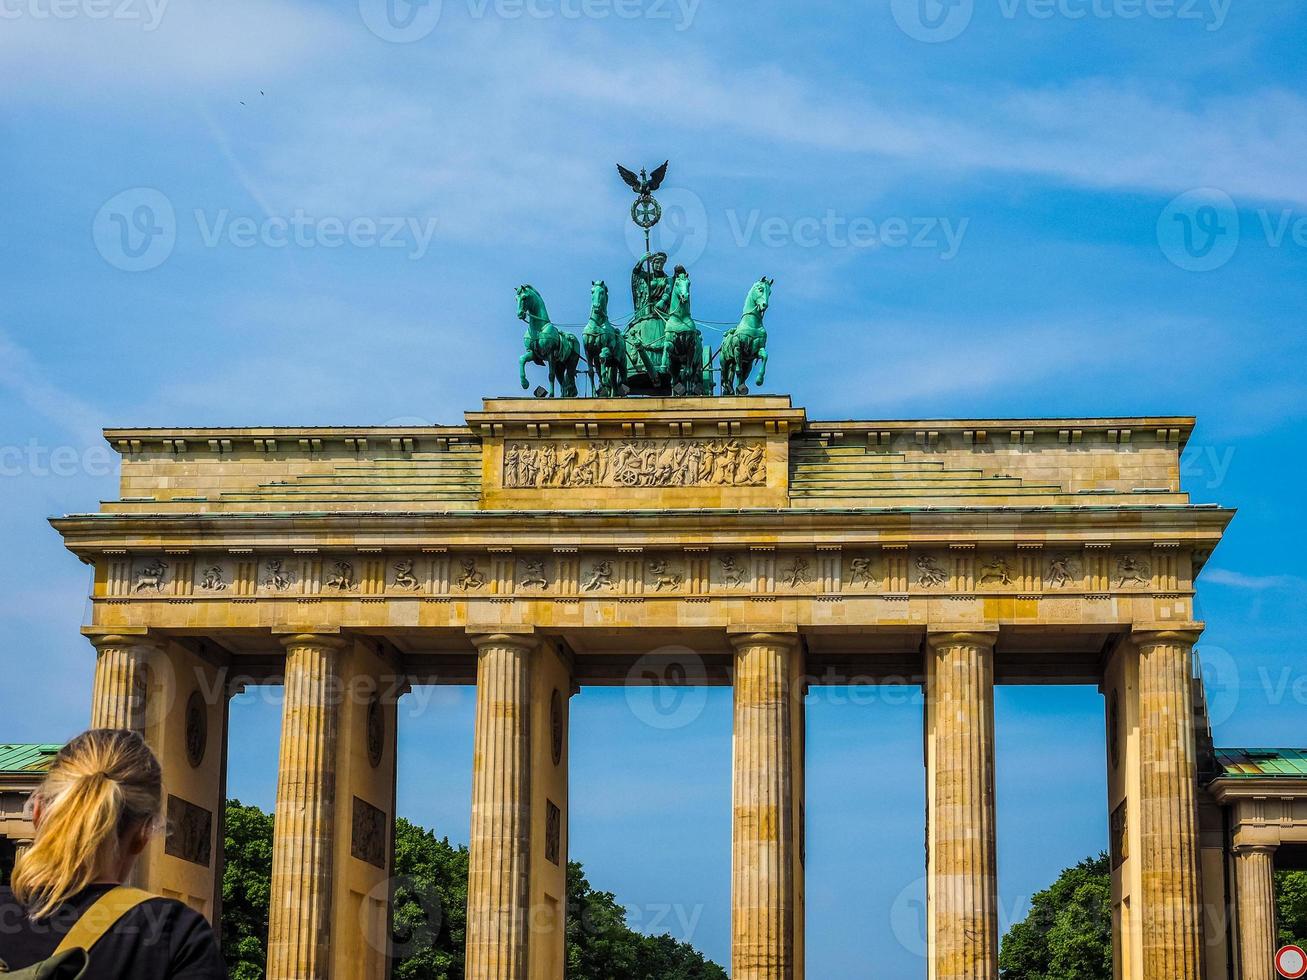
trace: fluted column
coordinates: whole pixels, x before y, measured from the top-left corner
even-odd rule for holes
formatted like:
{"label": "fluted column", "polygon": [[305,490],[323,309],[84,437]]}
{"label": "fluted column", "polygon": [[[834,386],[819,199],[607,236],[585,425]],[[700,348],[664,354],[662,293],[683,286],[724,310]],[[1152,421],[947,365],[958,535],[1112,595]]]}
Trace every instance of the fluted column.
{"label": "fluted column", "polygon": [[1239,846],[1236,850],[1238,922],[1241,972],[1242,980],[1275,980],[1276,972],[1273,961],[1277,948],[1276,907],[1274,873],[1274,846]]}
{"label": "fluted column", "polygon": [[1141,875],[1143,898],[1140,919],[1142,932],[1144,980],[1200,980],[1202,965],[1202,912],[1198,830],[1196,746],[1192,682],[1192,657],[1197,631],[1142,631],[1134,635],[1139,648],[1140,804]]}
{"label": "fluted column", "polygon": [[15,842],[15,861],[21,860],[31,848],[33,845],[34,841],[30,839],[22,839]]}
{"label": "fluted column", "polygon": [[528,931],[527,917],[530,855],[529,748],[530,660],[535,642],[523,636],[491,635],[474,637],[478,652],[472,812],[470,839],[465,977],[469,980],[523,980],[526,976]]}
{"label": "fluted column", "polygon": [[267,980],[327,980],[329,975],[330,917],[332,898],[336,759],[340,707],[339,660],[344,643],[335,636],[302,633],[282,640],[286,653],[284,700],[272,858]]}
{"label": "fluted column", "polygon": [[800,955],[803,915],[796,815],[802,791],[802,773],[797,773],[795,742],[803,733],[793,730],[801,720],[802,693],[796,637],[757,632],[735,637],[733,772],[733,910],[732,977],[736,980],[788,980],[802,976]]}
{"label": "fluted column", "polygon": [[994,738],[994,649],[997,633],[949,632],[929,635],[926,658],[925,712],[927,779],[927,899],[928,975],[931,980],[995,980],[998,976],[998,940]]}
{"label": "fluted column", "polygon": [[91,641],[98,651],[94,678],[91,728],[129,729],[144,734],[147,726],[147,704],[149,661],[157,647],[155,643],[140,636],[104,635],[93,637]]}

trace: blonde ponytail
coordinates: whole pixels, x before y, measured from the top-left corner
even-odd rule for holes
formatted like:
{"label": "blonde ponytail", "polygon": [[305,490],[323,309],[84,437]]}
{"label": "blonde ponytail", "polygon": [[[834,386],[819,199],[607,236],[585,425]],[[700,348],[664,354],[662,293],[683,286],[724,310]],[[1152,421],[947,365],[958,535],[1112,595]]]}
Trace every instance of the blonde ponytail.
{"label": "blonde ponytail", "polygon": [[80,734],[61,750],[35,797],[41,805],[41,818],[32,847],[19,859],[11,879],[12,891],[34,920],[48,916],[67,900],[116,867],[132,836],[144,824],[157,823],[161,808],[162,781],[159,763],[140,735],[128,730],[97,729]]}

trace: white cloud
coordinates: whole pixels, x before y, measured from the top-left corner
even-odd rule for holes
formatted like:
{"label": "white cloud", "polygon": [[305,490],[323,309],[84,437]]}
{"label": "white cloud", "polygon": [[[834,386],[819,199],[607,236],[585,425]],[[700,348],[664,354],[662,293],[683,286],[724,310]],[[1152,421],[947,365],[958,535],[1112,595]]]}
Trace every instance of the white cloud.
{"label": "white cloud", "polygon": [[105,106],[115,104],[129,112],[160,100],[211,93],[214,86],[246,84],[233,98],[258,97],[258,87],[267,87],[310,62],[327,58],[351,38],[344,24],[313,5],[277,0],[223,0],[219,3],[186,0],[114,0],[109,9],[137,14],[129,18],[92,16],[86,12],[103,6],[86,2],[71,6],[72,17],[41,16],[52,4],[38,0],[14,0],[4,6],[8,16],[0,22],[0,102]]}
{"label": "white cloud", "polygon": [[1273,590],[1302,588],[1307,582],[1300,578],[1288,575],[1256,576],[1220,568],[1208,568],[1203,572],[1202,582],[1222,585],[1234,588],[1261,592]]}
{"label": "white cloud", "polygon": [[0,387],[8,390],[26,407],[58,425],[67,434],[96,441],[104,416],[101,410],[72,394],[51,380],[45,367],[0,329]]}

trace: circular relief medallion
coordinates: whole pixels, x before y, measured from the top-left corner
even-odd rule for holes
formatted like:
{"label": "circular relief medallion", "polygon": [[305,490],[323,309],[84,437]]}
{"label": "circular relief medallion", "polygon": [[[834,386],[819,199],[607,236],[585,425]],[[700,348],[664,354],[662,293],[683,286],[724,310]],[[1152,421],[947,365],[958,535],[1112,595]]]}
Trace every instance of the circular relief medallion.
{"label": "circular relief medallion", "polygon": [[207,748],[207,729],[208,717],[207,706],[200,691],[194,690],[187,701],[185,716],[185,743],[188,762],[193,768],[197,768],[202,764]]}
{"label": "circular relief medallion", "polygon": [[1113,690],[1109,711],[1109,741],[1111,762],[1114,770],[1119,768],[1121,759],[1120,702],[1119,690]]}
{"label": "circular relief medallion", "polygon": [[374,769],[380,766],[384,752],[385,722],[382,703],[379,696],[374,696],[367,709],[366,728],[367,750],[369,762]]}
{"label": "circular relief medallion", "polygon": [[555,688],[551,698],[551,731],[553,763],[560,766],[562,758],[564,733],[562,694]]}

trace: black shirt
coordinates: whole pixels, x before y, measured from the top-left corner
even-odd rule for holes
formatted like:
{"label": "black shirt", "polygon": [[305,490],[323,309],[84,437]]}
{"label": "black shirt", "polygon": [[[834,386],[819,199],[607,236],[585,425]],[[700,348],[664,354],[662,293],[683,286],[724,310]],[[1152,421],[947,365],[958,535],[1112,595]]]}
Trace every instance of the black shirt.
{"label": "black shirt", "polygon": [[[183,903],[166,898],[152,898],[126,913],[90,951],[90,965],[83,980],[226,980],[226,971],[219,948],[207,920]],[[86,909],[114,886],[101,884],[92,885],[67,901],[51,916],[34,923],[7,887],[0,887],[0,961],[15,971],[51,957],[63,937]]]}

